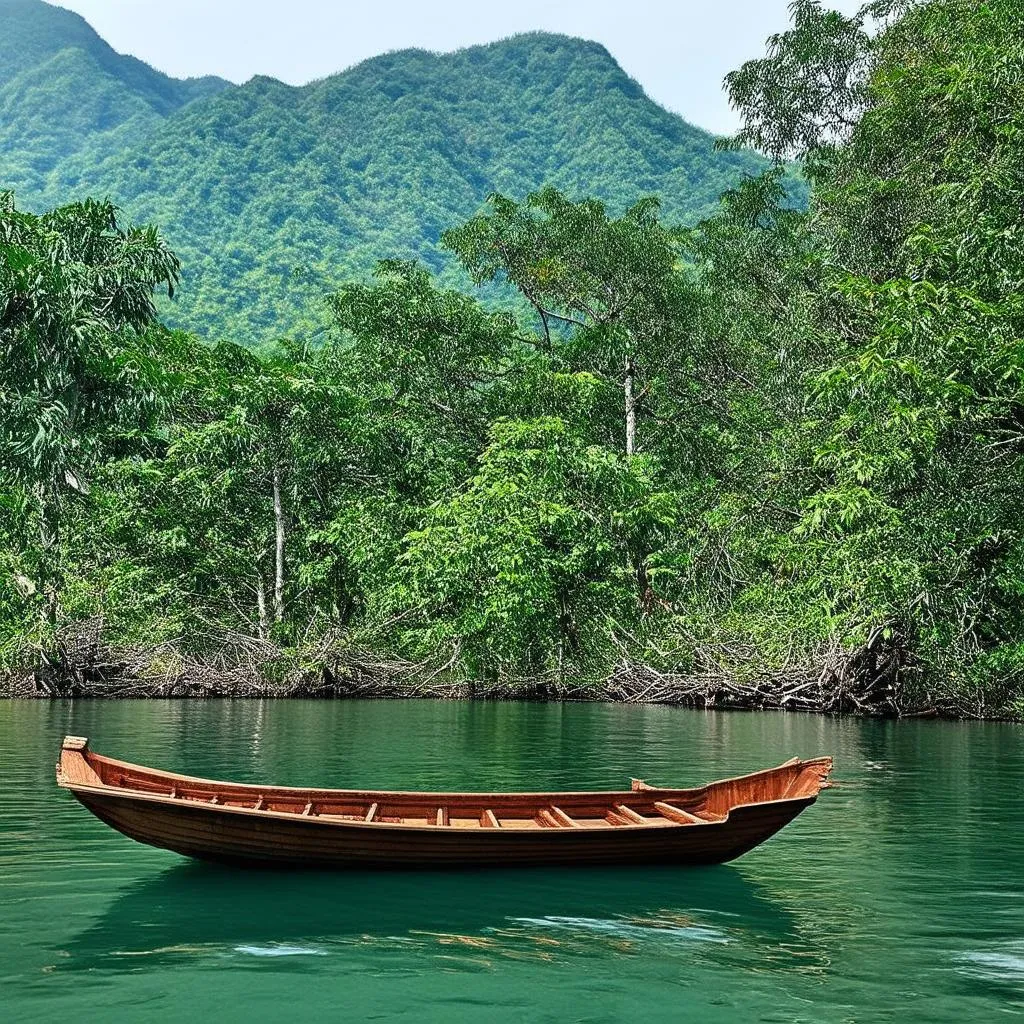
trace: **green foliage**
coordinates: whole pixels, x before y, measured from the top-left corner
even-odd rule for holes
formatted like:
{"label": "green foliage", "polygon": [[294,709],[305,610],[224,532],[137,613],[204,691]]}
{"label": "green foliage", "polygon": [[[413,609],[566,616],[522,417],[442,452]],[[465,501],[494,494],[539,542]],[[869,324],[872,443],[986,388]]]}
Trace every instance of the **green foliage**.
{"label": "green foliage", "polygon": [[132,435],[146,428],[158,411],[160,374],[147,330],[155,319],[153,289],[162,284],[172,293],[180,265],[153,229],[121,229],[112,206],[90,200],[36,217],[16,210],[10,193],[0,193],[0,484],[24,527],[34,522],[40,544],[24,554],[31,576],[10,565],[9,570],[22,597],[43,602],[46,622],[56,624],[62,587],[63,527],[70,495],[88,495],[90,470],[114,448],[130,444]]}
{"label": "green foliage", "polygon": [[[1021,102],[1024,16],[1014,3],[935,0],[920,3],[872,4],[851,20],[825,13],[812,4],[797,4],[794,32],[775,38],[769,56],[730,77],[733,99],[749,117],[740,141],[762,145],[776,156],[805,151],[814,184],[804,243],[816,257],[780,303],[802,372],[803,407],[789,411],[774,473],[801,479],[786,571],[806,584],[852,642],[877,634],[908,649],[923,671],[923,700],[947,701],[956,692],[977,711],[1020,686],[1019,638],[1023,611],[1020,582],[1021,425],[1024,421],[1020,294],[1024,265],[1013,239],[1020,230]],[[824,106],[812,86],[823,81],[845,84]],[[789,93],[774,88],[781,75],[793,85]],[[883,21],[874,35],[864,32],[872,17]]]}
{"label": "green foliage", "polygon": [[657,493],[652,467],[589,443],[560,418],[543,417],[526,421],[496,420],[474,476],[453,496],[428,508],[423,526],[407,535],[398,586],[391,599],[396,612],[415,607],[416,617],[405,627],[414,652],[421,656],[451,646],[467,672],[477,679],[585,672],[599,675],[607,672],[615,652],[611,642],[618,620],[632,621],[638,607],[629,541],[639,534],[669,527],[674,520],[673,495]]}
{"label": "green foliage", "polygon": [[[1019,241],[1024,227],[1024,15],[1011,0],[874,3],[850,19],[806,1],[793,4],[794,26],[727,83],[746,124],[740,135],[779,161],[770,171],[735,183],[696,223],[677,224],[705,206],[638,197],[614,128],[602,128],[592,182],[614,167],[616,192],[580,201],[558,187],[559,173],[582,174],[588,144],[512,172],[509,130],[552,148],[571,102],[587,105],[592,125],[613,108],[622,126],[652,110],[598,48],[538,35],[448,56],[395,54],[303,91],[263,81],[176,113],[162,127],[216,148],[226,184],[197,199],[216,212],[237,195],[232,173],[306,245],[321,237],[315,202],[329,206],[345,184],[345,217],[377,209],[353,183],[398,190],[371,232],[350,221],[351,237],[391,241],[395,258],[332,292],[316,344],[209,345],[153,325],[153,286],[174,282],[177,265],[155,233],[120,230],[109,204],[88,203],[32,217],[4,199],[0,219],[3,469],[0,486],[0,659],[14,660],[20,640],[66,621],[102,615],[120,643],[215,655],[272,639],[316,666],[348,647],[419,662],[437,674],[474,680],[592,682],[635,665],[752,683],[802,672],[791,694],[832,685],[837,707],[1018,715],[1024,705],[1024,259]],[[309,192],[302,175],[288,178],[292,207],[253,185],[311,125],[324,133],[359,109],[372,133],[396,133]],[[271,246],[246,258],[249,286],[231,294],[242,323],[269,323],[267,274],[289,278],[292,254]],[[790,203],[783,160],[803,154],[813,185],[806,210]],[[401,149],[413,116],[432,141],[428,158]],[[176,157],[161,169],[137,168],[137,188],[157,194]],[[279,309],[332,278],[310,261],[310,274]],[[60,591],[63,605],[40,624],[42,593]],[[270,109],[290,130],[253,132]],[[429,243],[408,241],[430,217],[438,222]],[[60,507],[60,559],[52,542],[51,508]],[[603,73],[600,102],[578,94]],[[320,138],[302,145],[326,167]],[[440,234],[452,209],[469,219]],[[518,188],[536,173],[557,185]],[[184,200],[168,219],[197,216]],[[222,257],[210,234],[205,259]],[[442,140],[442,110],[455,112]],[[501,187],[477,206],[486,183]]]}
{"label": "green foliage", "polygon": [[0,195],[0,443],[3,447],[5,474],[30,485],[53,487],[65,482],[81,490],[86,486],[83,471],[96,456],[95,447],[110,430],[117,430],[129,403],[138,411],[153,396],[151,353],[139,338],[156,317],[152,291],[163,284],[172,295],[180,264],[152,228],[121,230],[112,205],[88,200],[38,217],[16,211],[9,193]]}

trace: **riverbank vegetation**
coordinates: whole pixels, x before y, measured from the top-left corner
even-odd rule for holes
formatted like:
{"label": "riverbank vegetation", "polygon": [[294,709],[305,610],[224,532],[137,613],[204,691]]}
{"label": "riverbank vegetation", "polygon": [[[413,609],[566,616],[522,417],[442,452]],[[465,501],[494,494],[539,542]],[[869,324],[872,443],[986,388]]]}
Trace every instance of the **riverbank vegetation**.
{"label": "riverbank vegetation", "polygon": [[[669,224],[652,198],[621,212],[547,188],[522,198],[494,195],[483,211],[442,239],[481,294],[449,290],[418,264],[394,260],[329,297],[330,334],[311,347],[285,341],[255,353],[228,339],[211,345],[160,326],[152,289],[174,289],[180,267],[154,230],[121,229],[111,206],[89,202],[34,216],[0,205],[0,433],[4,447],[0,485],[0,657],[17,686],[37,692],[463,692],[607,696],[838,711],[1014,716],[1024,708],[1024,367],[1021,234],[1024,227],[1024,14],[1012,0],[872,3],[851,19],[798,0],[790,29],[726,81],[745,126],[734,143],[764,151],[778,166],[723,195],[718,212],[693,227]],[[787,201],[785,165],[799,158],[811,187],[806,210]]]}

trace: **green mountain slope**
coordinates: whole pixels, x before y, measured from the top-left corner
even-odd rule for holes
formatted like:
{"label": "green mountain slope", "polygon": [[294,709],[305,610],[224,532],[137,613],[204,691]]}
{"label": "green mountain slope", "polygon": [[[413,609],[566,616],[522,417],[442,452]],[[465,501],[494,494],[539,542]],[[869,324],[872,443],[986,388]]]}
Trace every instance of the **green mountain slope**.
{"label": "green mountain slope", "polygon": [[[420,257],[438,271],[446,264],[437,242],[442,230],[470,216],[493,189],[519,196],[549,182],[570,193],[598,195],[617,209],[652,192],[663,198],[668,216],[689,221],[710,210],[721,191],[763,165],[749,153],[713,153],[713,137],[654,104],[600,44],[539,32],[443,55],[410,49],[374,58],[336,76],[297,89],[263,77],[168,111],[159,109],[149,88],[120,89],[125,82],[97,59],[88,68],[81,57],[51,56],[61,72],[74,63],[73,73],[51,76],[45,65],[23,72],[0,92],[0,111],[11,110],[0,131],[0,182],[14,184],[26,206],[54,204],[87,194],[111,196],[134,218],[159,222],[186,264],[185,284],[167,317],[180,325],[253,343],[316,324],[319,296],[386,256]],[[37,155],[69,145],[41,111],[59,110],[62,98],[35,95],[62,78],[91,82],[91,123],[99,125],[108,111],[113,126],[93,134],[50,166]],[[46,7],[37,1],[18,0],[16,7]]]}
{"label": "green mountain slope", "polygon": [[37,67],[64,49],[78,49],[90,55],[100,67],[121,80],[128,88],[148,97],[153,105],[167,113],[191,100],[229,86],[224,80],[211,76],[198,79],[180,80],[167,76],[134,57],[117,53],[77,13],[37,0],[0,0],[0,85],[4,85],[22,72]]}
{"label": "green mountain slope", "polygon": [[64,160],[76,154],[118,151],[142,140],[157,123],[194,100],[213,95],[230,84],[214,77],[184,81],[168,77],[135,58],[116,53],[78,14],[34,0],[0,0],[0,173],[4,185],[30,198],[47,190],[47,177]]}

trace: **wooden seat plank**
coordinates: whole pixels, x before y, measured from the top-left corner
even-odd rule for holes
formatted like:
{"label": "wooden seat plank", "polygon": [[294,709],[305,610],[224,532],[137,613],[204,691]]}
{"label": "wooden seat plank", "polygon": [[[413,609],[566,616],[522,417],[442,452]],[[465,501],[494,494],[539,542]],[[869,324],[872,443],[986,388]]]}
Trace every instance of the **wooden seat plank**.
{"label": "wooden seat plank", "polygon": [[564,827],[572,827],[576,828],[581,827],[576,821],[559,807],[552,805],[549,810],[553,817]]}
{"label": "wooden seat plank", "polygon": [[679,824],[703,824],[707,823],[705,820],[681,808],[666,802],[655,802],[653,806],[662,816]]}
{"label": "wooden seat plank", "polygon": [[614,807],[615,812],[620,816],[626,819],[633,824],[648,824],[650,820],[626,805],[616,804]]}

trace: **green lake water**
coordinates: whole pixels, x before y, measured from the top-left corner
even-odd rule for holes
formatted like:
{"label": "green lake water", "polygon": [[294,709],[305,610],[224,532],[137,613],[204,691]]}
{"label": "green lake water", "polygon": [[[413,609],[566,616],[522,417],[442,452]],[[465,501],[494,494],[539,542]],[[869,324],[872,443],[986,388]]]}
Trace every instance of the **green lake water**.
{"label": "green lake water", "polygon": [[[1024,1015],[1024,729],[1015,725],[856,721],[792,715],[707,713],[657,707],[411,702],[154,702],[0,703],[0,1021],[184,1021],[633,1022],[988,1022]],[[636,775],[658,784],[689,785],[774,764],[794,755],[834,754],[837,785],[777,837],[732,865],[703,869],[648,868],[380,874],[254,872],[203,865],[133,843],[104,827],[54,784],[53,765],[64,733],[88,735],[99,752],[195,774],[246,781],[364,788],[495,789],[617,788]]]}

